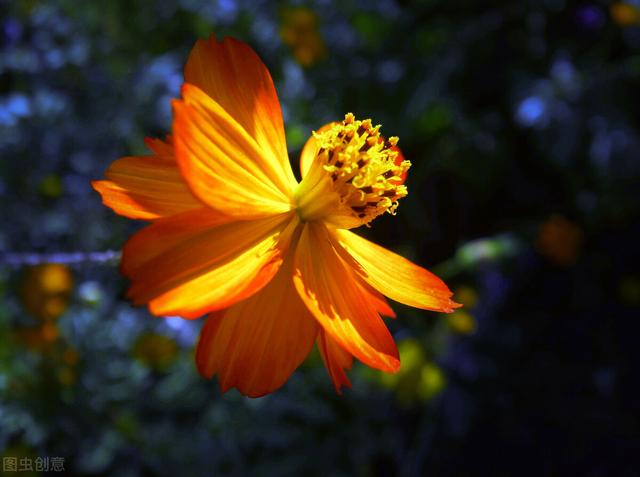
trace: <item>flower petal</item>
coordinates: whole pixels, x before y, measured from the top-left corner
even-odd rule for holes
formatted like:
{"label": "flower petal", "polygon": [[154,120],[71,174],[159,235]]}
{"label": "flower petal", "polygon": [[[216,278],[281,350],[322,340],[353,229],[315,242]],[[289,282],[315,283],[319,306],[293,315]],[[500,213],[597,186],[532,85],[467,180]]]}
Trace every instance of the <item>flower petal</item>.
{"label": "flower petal", "polygon": [[[302,150],[300,157],[300,170],[302,178],[306,176],[317,155],[319,147],[318,142],[313,134],[312,134],[306,142]],[[337,122],[332,122],[322,126],[322,127],[314,132],[320,134],[334,126]]]}
{"label": "flower petal", "polygon": [[185,84],[183,88],[183,100],[174,100],[174,122],[173,126],[176,157],[184,178],[195,195],[212,208],[243,219],[258,218],[285,212],[293,207],[288,196],[277,187],[269,176],[270,165],[262,159],[264,154],[254,139],[244,130],[240,124],[217,103],[196,86]]}
{"label": "flower petal", "polygon": [[291,285],[292,258],[286,260],[280,270],[267,286],[251,297],[223,311],[210,315],[201,333],[196,355],[196,360],[200,373],[208,379],[217,373],[222,393],[235,386],[244,395],[256,397],[272,392],[284,384],[293,372],[309,354],[318,333],[317,323]]}
{"label": "flower petal", "polygon": [[374,288],[391,299],[407,305],[419,308],[443,312],[451,312],[460,305],[451,300],[452,293],[443,281],[427,270],[394,253],[347,230],[334,230],[333,235],[334,247],[342,247],[357,262],[360,276]]}
{"label": "flower petal", "polygon": [[258,56],[247,44],[231,38],[226,38],[219,43],[213,34],[208,40],[199,40],[194,47],[185,66],[185,83],[196,85],[224,109],[255,141],[262,152],[260,160],[269,168],[269,176],[280,189],[289,196],[296,183],[289,161],[287,150],[281,109],[270,73]]}
{"label": "flower petal", "polygon": [[132,277],[140,273],[141,267],[153,260],[163,256],[182,244],[201,236],[208,231],[215,237],[213,229],[235,221],[232,217],[225,216],[207,207],[201,207],[196,209],[166,218],[162,218],[134,234],[125,244],[123,248],[123,257],[119,267],[122,274],[128,277]]}
{"label": "flower petal", "polygon": [[167,135],[165,140],[157,139],[159,138],[146,137],[144,141],[146,146],[157,156],[162,157],[171,158],[171,160],[175,160],[173,146],[173,141],[171,136]]}
{"label": "flower petal", "polygon": [[308,223],[302,232],[296,252],[295,261],[294,284],[304,302],[330,337],[346,350],[369,366],[389,372],[396,372],[400,365],[397,349],[391,335],[383,322],[370,298],[356,282],[353,271],[337,254],[330,242],[327,230],[323,225]]}
{"label": "flower petal", "polygon": [[335,389],[338,394],[342,394],[341,387],[351,387],[351,383],[345,372],[351,369],[353,361],[352,355],[347,352],[339,345],[323,330],[321,330],[316,341],[320,353],[325,366],[333,382]]}
{"label": "flower petal", "polygon": [[[198,220],[199,214],[195,212],[157,222],[140,232],[143,236],[134,236],[124,247],[121,270],[133,281],[128,296],[138,305],[147,303],[151,312],[156,315],[176,315],[188,318],[196,318],[205,313],[227,307],[257,292],[270,281],[281,265],[282,257],[288,246],[293,228],[297,220],[295,214],[292,221],[289,214],[252,221],[240,221],[230,222],[215,216],[201,218],[209,221],[210,228],[199,224],[185,230],[184,225]],[[219,219],[222,224],[214,226]],[[154,236],[157,240],[146,240]]]}
{"label": "flower petal", "polygon": [[134,219],[152,220],[173,215],[192,209],[202,207],[202,203],[193,196],[183,179],[174,159],[172,147],[160,140],[147,139],[147,145],[156,155],[125,157],[112,163],[105,174],[106,180],[92,182],[93,188],[101,194],[104,204],[119,214]]}
{"label": "flower petal", "polygon": [[397,318],[395,313],[388,303],[384,295],[383,295],[360,278],[356,279],[364,292],[369,295],[370,300],[376,310],[380,315],[392,318]]}

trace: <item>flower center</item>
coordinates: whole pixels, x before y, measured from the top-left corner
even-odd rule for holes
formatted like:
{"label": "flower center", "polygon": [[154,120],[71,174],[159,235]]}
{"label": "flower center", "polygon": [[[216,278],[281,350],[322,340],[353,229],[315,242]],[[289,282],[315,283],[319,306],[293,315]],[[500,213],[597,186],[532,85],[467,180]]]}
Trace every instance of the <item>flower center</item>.
{"label": "flower center", "polygon": [[[312,186],[300,187],[317,200],[326,203],[327,199],[320,196],[332,192],[338,196],[338,202],[329,213],[325,207],[320,207],[329,215],[343,217],[335,224],[349,228],[371,222],[374,218],[385,212],[395,214],[399,199],[407,195],[407,188],[403,183],[407,171],[411,164],[403,158],[396,146],[398,142],[398,137],[391,137],[385,140],[380,134],[380,125],[373,127],[370,118],[363,121],[355,119],[353,114],[348,113],[343,121],[334,125],[322,132],[313,132],[318,147],[315,161],[301,186],[305,186],[304,181],[316,182]],[[307,196],[307,200],[298,201],[302,219],[313,219],[312,215],[317,215],[318,207],[303,207],[312,198]],[[320,180],[319,175],[327,176],[330,180]],[[307,218],[305,212],[313,212]]]}

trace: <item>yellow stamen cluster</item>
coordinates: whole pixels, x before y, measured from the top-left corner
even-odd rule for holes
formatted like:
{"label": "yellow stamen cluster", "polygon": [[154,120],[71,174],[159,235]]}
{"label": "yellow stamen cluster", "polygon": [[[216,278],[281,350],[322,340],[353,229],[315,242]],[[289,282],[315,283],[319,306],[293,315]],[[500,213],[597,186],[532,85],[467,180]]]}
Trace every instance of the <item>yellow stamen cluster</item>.
{"label": "yellow stamen cluster", "polygon": [[404,175],[411,165],[409,161],[398,159],[399,153],[395,147],[398,142],[398,137],[391,137],[386,140],[380,135],[380,125],[373,127],[370,118],[363,121],[355,120],[353,113],[348,113],[343,121],[323,132],[313,134],[320,146],[316,159],[330,176],[335,190],[341,196],[341,202],[349,208],[352,214],[366,224],[384,212],[395,214],[399,199],[407,195],[407,188],[402,184]]}

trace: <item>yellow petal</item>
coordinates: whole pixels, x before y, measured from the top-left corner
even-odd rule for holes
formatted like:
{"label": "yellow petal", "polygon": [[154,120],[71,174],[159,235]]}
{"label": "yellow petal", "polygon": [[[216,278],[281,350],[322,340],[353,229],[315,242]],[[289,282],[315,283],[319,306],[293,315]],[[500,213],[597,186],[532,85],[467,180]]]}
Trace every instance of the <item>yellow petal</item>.
{"label": "yellow petal", "polygon": [[[301,176],[304,178],[308,172],[317,156],[319,148],[318,142],[314,135],[311,135],[303,147],[300,157],[300,168]],[[337,122],[331,122],[323,126],[315,132],[319,134],[329,129],[334,126]]]}
{"label": "yellow petal", "polygon": [[112,163],[105,174],[106,180],[92,182],[93,188],[101,194],[104,204],[119,214],[134,219],[152,220],[172,215],[203,206],[202,202],[195,198],[183,180],[173,156],[173,151],[171,146],[159,140],[148,140],[147,144],[154,152],[154,156],[144,156],[124,157]]}
{"label": "yellow petal", "polygon": [[334,230],[331,235],[335,248],[342,247],[355,261],[354,267],[365,281],[377,290],[391,299],[407,305],[419,308],[443,312],[451,312],[460,305],[451,300],[452,293],[446,285],[437,277],[425,269],[394,253],[347,230]]}
{"label": "yellow petal", "polygon": [[285,212],[292,209],[289,197],[277,187],[270,176],[270,164],[263,160],[263,152],[253,138],[243,129],[241,125],[216,102],[195,86],[186,84],[183,88],[183,101],[174,101],[174,121],[173,128],[176,157],[184,178],[194,194],[209,206],[226,214],[245,219],[258,218]]}
{"label": "yellow petal", "polygon": [[296,251],[295,262],[294,283],[302,299],[324,329],[340,346],[369,366],[389,372],[397,372],[400,364],[396,346],[391,335],[383,322],[370,298],[357,283],[350,267],[341,260],[330,243],[327,230],[323,225],[308,223],[303,230]]}
{"label": "yellow petal", "polygon": [[235,386],[244,395],[256,397],[272,392],[282,386],[294,371],[309,354],[318,332],[318,325],[291,285],[292,259],[288,258],[269,284],[253,296],[227,309],[210,315],[201,333],[196,356],[196,361],[201,374],[208,378],[217,373],[222,393]]}
{"label": "yellow petal", "polygon": [[[135,304],[147,304],[154,315],[176,315],[188,318],[196,318],[208,312],[228,307],[258,291],[271,280],[280,266],[283,255],[286,251],[297,219],[287,214],[253,221],[228,222],[212,227],[194,226],[189,233],[180,228],[181,221],[185,222],[197,216],[193,215],[169,219],[154,224],[142,231],[146,236],[136,240],[135,236],[124,248],[122,270],[132,281],[128,294]],[[146,247],[155,248],[154,252],[141,251],[146,242]],[[156,235],[157,243],[144,239]],[[144,255],[144,260],[138,259],[137,254]],[[212,217],[210,222],[215,223],[217,217]]]}
{"label": "yellow petal", "polygon": [[351,383],[345,372],[351,369],[353,360],[352,355],[347,352],[323,330],[318,333],[317,343],[318,349],[321,355],[324,364],[332,380],[337,393],[342,395],[341,387],[351,387]]}
{"label": "yellow petal", "polygon": [[231,38],[226,38],[219,43],[213,34],[208,40],[201,40],[196,43],[185,66],[185,82],[196,85],[217,103],[254,139],[262,152],[260,159],[269,170],[268,175],[285,194],[289,196],[296,183],[289,161],[286,144],[281,110],[276,91],[269,71],[257,55],[247,44]]}

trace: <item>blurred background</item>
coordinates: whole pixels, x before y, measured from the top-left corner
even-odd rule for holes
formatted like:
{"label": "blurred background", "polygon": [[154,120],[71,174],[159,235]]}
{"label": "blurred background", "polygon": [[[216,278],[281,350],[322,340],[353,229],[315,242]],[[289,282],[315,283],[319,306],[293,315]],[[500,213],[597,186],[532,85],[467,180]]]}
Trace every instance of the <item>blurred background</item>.
{"label": "blurred background", "polygon": [[[312,0],[308,1],[198,0],[0,0],[0,457],[17,461],[19,475],[37,475],[38,469],[20,468],[22,461],[61,457],[67,476],[265,476],[278,475],[371,476],[634,476],[639,475],[640,241],[640,1],[498,0]],[[215,33],[249,42],[271,69],[283,107],[289,149],[296,174],[299,151],[312,130],[349,112],[382,124],[386,135],[398,135],[405,156],[413,162],[408,179],[409,196],[402,201],[396,217],[383,216],[361,233],[435,271],[449,284],[465,307],[448,316],[393,305],[400,317],[389,324],[401,350],[402,371],[389,376],[356,364],[350,375],[354,388],[337,397],[316,352],[280,391],[260,399],[246,399],[234,391],[220,396],[216,382],[200,379],[194,365],[193,350],[202,322],[154,318],[122,299],[127,284],[118,272],[115,252],[141,224],[121,218],[104,207],[90,185],[119,156],[145,153],[144,136],[164,137],[171,125],[170,99],[179,95],[184,62],[195,40]]]}

